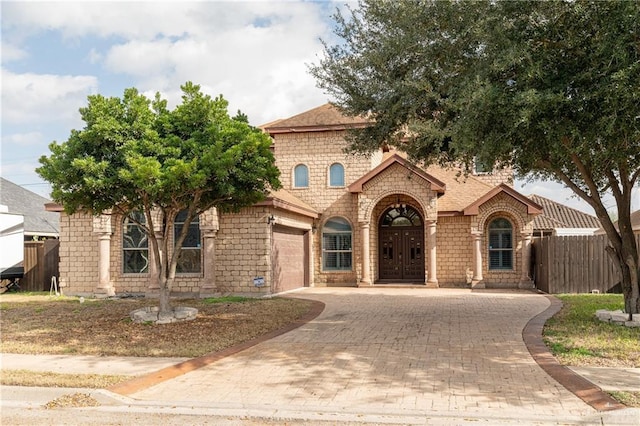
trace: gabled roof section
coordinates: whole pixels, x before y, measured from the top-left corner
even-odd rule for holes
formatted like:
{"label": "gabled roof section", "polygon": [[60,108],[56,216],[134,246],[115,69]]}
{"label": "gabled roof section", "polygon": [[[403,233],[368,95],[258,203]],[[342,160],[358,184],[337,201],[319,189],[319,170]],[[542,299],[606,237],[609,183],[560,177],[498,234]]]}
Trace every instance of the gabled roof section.
{"label": "gabled roof section", "polygon": [[464,215],[477,215],[479,212],[479,207],[500,193],[504,193],[523,204],[527,207],[527,213],[535,215],[542,213],[543,208],[532,200],[516,191],[516,190],[505,184],[500,184],[479,198],[463,210]]}
{"label": "gabled roof section", "polygon": [[284,190],[280,189],[269,194],[265,200],[254,205],[259,206],[268,206],[278,208],[300,214],[315,219],[319,217],[319,214],[313,207]]}
{"label": "gabled roof section", "polygon": [[289,118],[279,120],[258,126],[271,135],[287,133],[312,132],[339,130],[343,130],[367,127],[372,121],[360,116],[356,117],[346,116],[336,107],[328,103],[323,105],[299,114]]}
{"label": "gabled roof section", "polygon": [[574,229],[583,228],[598,228],[602,225],[596,217],[572,208],[541,196],[533,194],[528,197],[543,208],[543,213],[534,219],[534,229],[541,229],[572,228]]}
{"label": "gabled roof section", "polygon": [[460,215],[466,206],[476,201],[480,194],[484,194],[491,190],[492,186],[478,179],[474,176],[470,175],[465,176],[460,169],[452,166],[441,166],[433,163],[426,168],[426,172],[445,183],[447,192],[438,199],[438,213],[445,216],[452,215]]}
{"label": "gabled roof section", "polygon": [[388,158],[376,167],[356,181],[349,185],[348,190],[352,193],[358,193],[363,191],[363,185],[375,177],[394,164],[399,164],[415,175],[417,175],[427,181],[431,184],[431,189],[436,192],[442,194],[445,192],[446,186],[443,182],[428,173],[422,169],[410,163],[410,162],[396,153]]}
{"label": "gabled roof section", "polygon": [[4,205],[8,207],[8,213],[19,214],[24,215],[24,234],[30,236],[59,236],[59,215],[55,213],[45,210],[45,204],[50,203],[50,200],[26,189],[4,178],[0,178],[0,204]]}

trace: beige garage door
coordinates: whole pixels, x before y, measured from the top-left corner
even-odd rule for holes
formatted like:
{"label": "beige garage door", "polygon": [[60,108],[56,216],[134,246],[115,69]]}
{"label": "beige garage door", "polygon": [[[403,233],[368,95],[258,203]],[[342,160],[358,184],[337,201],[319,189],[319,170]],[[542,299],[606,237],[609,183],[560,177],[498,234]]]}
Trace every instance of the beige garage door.
{"label": "beige garage door", "polygon": [[273,229],[273,247],[272,251],[273,281],[273,292],[280,292],[305,286],[307,277],[307,265],[308,253],[306,248],[304,231],[290,228],[275,226]]}

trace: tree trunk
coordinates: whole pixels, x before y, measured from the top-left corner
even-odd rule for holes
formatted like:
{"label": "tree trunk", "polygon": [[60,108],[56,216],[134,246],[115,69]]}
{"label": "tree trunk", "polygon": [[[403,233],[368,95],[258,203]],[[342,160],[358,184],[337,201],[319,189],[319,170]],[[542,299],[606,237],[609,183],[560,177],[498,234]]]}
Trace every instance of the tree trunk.
{"label": "tree trunk", "polygon": [[173,279],[169,278],[167,278],[163,273],[160,277],[159,302],[159,313],[168,313],[172,312],[172,308],[170,299],[171,285],[173,283]]}

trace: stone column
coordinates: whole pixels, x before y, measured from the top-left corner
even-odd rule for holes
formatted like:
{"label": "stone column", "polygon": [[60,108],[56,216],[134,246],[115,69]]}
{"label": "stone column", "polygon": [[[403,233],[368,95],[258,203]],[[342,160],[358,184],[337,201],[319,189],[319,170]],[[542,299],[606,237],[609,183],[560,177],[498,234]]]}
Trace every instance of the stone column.
{"label": "stone column", "polygon": [[474,267],[472,280],[471,284],[472,288],[485,288],[485,284],[483,280],[482,269],[483,269],[482,250],[482,239],[483,233],[479,231],[472,231],[471,235],[473,240],[473,258],[474,260],[473,265]]}
{"label": "stone column", "polygon": [[207,297],[219,292],[215,279],[216,271],[216,245],[217,233],[219,229],[219,219],[216,207],[200,214],[200,229],[202,233],[203,245],[203,280],[200,287],[200,297]]}
{"label": "stone column", "polygon": [[314,277],[314,242],[315,244],[314,236],[318,229],[313,224],[311,230],[306,233],[307,237],[308,251],[307,255],[308,255],[306,260],[308,264],[308,279],[307,284],[310,288],[315,286]]}
{"label": "stone column", "polygon": [[427,287],[432,287],[436,288],[440,286],[438,285],[437,272],[437,262],[436,239],[436,220],[427,220],[427,240],[428,262],[428,270]]}
{"label": "stone column", "polygon": [[215,250],[217,234],[218,230],[214,229],[203,230],[203,259],[204,263],[203,266],[204,280],[200,289],[200,297],[210,296],[217,292],[215,277],[216,273],[215,254],[216,250]]}
{"label": "stone column", "polygon": [[115,290],[110,277],[110,247],[112,230],[111,223],[111,215],[108,213],[93,218],[93,233],[98,235],[98,282],[95,291],[96,296],[108,297],[115,295]]}
{"label": "stone column", "polygon": [[531,247],[532,237],[531,233],[526,232],[522,232],[522,247],[521,251],[522,263],[522,274],[521,279],[519,284],[519,288],[533,288],[534,284],[530,275]]}
{"label": "stone column", "polygon": [[370,266],[370,234],[369,236],[370,227],[369,222],[365,221],[359,222],[361,233],[361,238],[362,244],[361,248],[362,264],[362,276],[359,285],[364,286],[369,286],[372,284]]}

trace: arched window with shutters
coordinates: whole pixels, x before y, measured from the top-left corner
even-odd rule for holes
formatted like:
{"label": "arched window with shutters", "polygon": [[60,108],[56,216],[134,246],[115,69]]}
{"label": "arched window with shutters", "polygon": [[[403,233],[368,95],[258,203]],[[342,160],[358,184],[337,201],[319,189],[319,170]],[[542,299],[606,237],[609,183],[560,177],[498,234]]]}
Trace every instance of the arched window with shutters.
{"label": "arched window with shutters", "polygon": [[294,169],[294,188],[307,188],[309,185],[309,175],[307,166],[303,164],[297,164]]}
{"label": "arched window with shutters", "polygon": [[490,222],[488,232],[489,250],[489,270],[509,270],[513,269],[514,250],[513,249],[513,227],[510,221],[505,218],[496,218]]}

